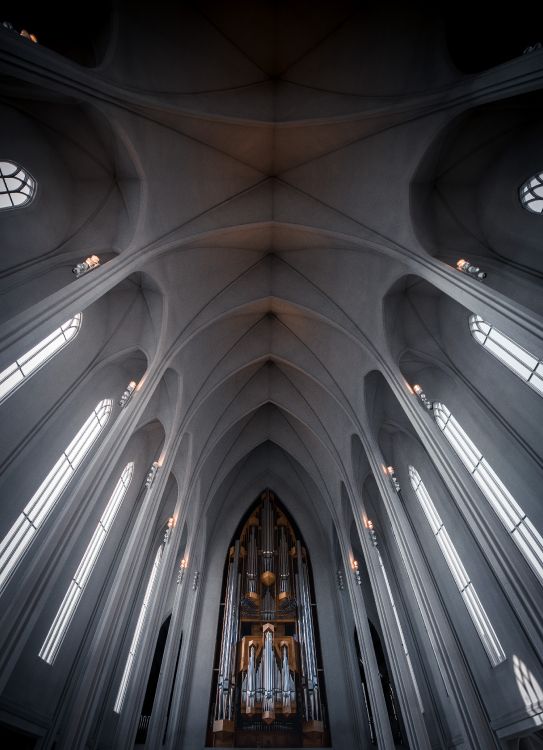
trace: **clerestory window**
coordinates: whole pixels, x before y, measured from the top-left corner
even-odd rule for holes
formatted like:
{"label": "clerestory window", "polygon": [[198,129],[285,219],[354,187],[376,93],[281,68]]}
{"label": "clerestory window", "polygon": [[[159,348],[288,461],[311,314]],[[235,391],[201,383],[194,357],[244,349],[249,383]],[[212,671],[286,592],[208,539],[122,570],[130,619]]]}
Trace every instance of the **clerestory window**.
{"label": "clerestory window", "polygon": [[420,712],[424,714],[424,708],[417,680],[416,679],[412,663],[403,632],[393,595],[386,570],[380,552],[377,550],[378,561],[383,575],[387,592],[391,605],[398,630],[402,646],[416,695]]}
{"label": "clerestory window", "polygon": [[409,475],[412,487],[417,497],[452,575],[492,666],[496,666],[506,659],[505,653],[456,549],[422,480],[418,472],[413,466],[409,466]]}
{"label": "clerestory window", "polygon": [[123,673],[114,706],[114,712],[120,714],[123,706],[137,650],[145,622],[157,575],[159,568],[163,550],[162,544],[157,551],[139,615]]}
{"label": "clerestory window", "polygon": [[522,206],[529,211],[538,214],[543,214],[543,171],[534,175],[521,185],[519,189],[519,198]]}
{"label": "clerestory window", "polygon": [[0,161],[0,209],[8,209],[22,207],[30,203],[35,194],[36,188],[36,182],[28,172],[14,162],[5,160]]}
{"label": "clerestory window", "polygon": [[157,551],[143,600],[141,607],[140,612],[126,661],[121,681],[113,709],[116,714],[120,714],[122,710],[127,689],[139,644],[151,598],[162,556],[163,545],[160,545]]}
{"label": "clerestory window", "polygon": [[61,495],[108,421],[112,410],[113,403],[112,399],[104,399],[97,405],[41,484],[0,544],[0,594],[35,537],[59,499]]}
{"label": "clerestory window", "polygon": [[6,399],[32,375],[52,358],[71,341],[72,341],[79,331],[82,321],[82,313],[77,313],[38,344],[0,373],[0,404]]}
{"label": "clerestory window", "polygon": [[485,321],[480,315],[473,314],[469,318],[469,323],[471,334],[476,341],[541,395],[543,395],[543,361],[533,355],[510,338]]}
{"label": "clerestory window", "polygon": [[543,539],[530,520],[481,453],[446,406],[438,402],[434,402],[433,413],[439,427],[478,485],[484,495],[530,566],[543,583]]}
{"label": "clerestory window", "polygon": [[110,498],[71,582],[39,653],[40,657],[49,664],[53,663],[61,646],[86,585],[91,575],[96,562],[132,479],[134,468],[134,462],[129,462],[124,469]]}

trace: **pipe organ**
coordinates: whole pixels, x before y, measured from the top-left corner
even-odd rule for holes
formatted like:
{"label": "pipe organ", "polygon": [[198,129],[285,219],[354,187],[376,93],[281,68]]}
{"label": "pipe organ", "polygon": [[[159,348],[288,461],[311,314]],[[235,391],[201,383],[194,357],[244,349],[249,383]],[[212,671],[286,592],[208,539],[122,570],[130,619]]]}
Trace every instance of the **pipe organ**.
{"label": "pipe organ", "polygon": [[330,742],[325,722],[322,672],[319,665],[318,644],[308,555],[300,537],[270,491],[266,490],[242,527],[229,550],[226,569],[220,641],[215,670],[208,743],[215,747],[322,747]]}

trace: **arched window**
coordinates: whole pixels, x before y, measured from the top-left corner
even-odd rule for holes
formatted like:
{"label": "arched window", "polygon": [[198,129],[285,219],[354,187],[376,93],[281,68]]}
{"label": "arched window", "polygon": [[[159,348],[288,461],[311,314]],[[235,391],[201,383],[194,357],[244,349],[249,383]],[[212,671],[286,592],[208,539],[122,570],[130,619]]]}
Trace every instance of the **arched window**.
{"label": "arched window", "polygon": [[46,663],[52,664],[59,650],[75,612],[86,585],[118,511],[125,496],[134,472],[134,463],[130,462],[125,467],[119,479],[76,571],[66,593],[41,649],[39,655]]}
{"label": "arched window", "polygon": [[28,204],[34,196],[36,188],[36,183],[29,173],[14,162],[8,161],[0,161],[0,209],[7,209],[21,207]]}
{"label": "arched window", "polygon": [[424,708],[418,684],[415,675],[411,660],[400,621],[395,602],[390,585],[387,573],[379,550],[377,550],[377,554],[379,563],[391,605],[398,630],[402,646],[408,667],[415,691],[420,712],[424,714]]}
{"label": "arched window", "polygon": [[521,204],[526,210],[539,214],[543,214],[543,172],[540,172],[527,180],[519,189],[519,197]]}
{"label": "arched window", "polygon": [[0,545],[0,593],[32,542],[35,535],[43,525],[66,487],[106,424],[111,414],[113,403],[112,399],[105,399],[97,405],[25,507]]}
{"label": "arched window", "polygon": [[147,612],[151,598],[159,567],[163,550],[163,545],[161,545],[156,554],[153,566],[144,597],[133,637],[118,691],[114,706],[114,712],[119,714],[123,706],[130,677],[134,662],[135,657],[145,622]]}
{"label": "arched window", "polygon": [[523,555],[538,577],[543,583],[543,539],[528,517],[504,485],[478,449],[445,405],[435,401],[433,411],[438,426],[469,471],[500,520],[511,536]]}
{"label": "arched window", "polygon": [[510,338],[485,321],[480,315],[473,314],[469,318],[470,331],[474,339],[541,395],[543,395],[543,361],[537,358]]}
{"label": "arched window", "polygon": [[420,503],[449,568],[490,661],[492,666],[496,666],[505,660],[506,656],[504,651],[473,585],[465,569],[458,553],[418,472],[413,466],[409,466],[409,475],[412,487]]}
{"label": "arched window", "polygon": [[45,364],[70,342],[77,334],[81,326],[82,314],[78,313],[64,324],[55,330],[47,337],[0,373],[0,404],[4,401],[10,394],[22,384],[41,367]]}

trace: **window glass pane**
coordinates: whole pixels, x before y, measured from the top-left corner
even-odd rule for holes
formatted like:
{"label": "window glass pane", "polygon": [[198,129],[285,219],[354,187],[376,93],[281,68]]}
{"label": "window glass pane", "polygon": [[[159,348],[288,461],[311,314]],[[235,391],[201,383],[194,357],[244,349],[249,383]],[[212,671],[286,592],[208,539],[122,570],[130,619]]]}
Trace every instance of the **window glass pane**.
{"label": "window glass pane", "polygon": [[503,334],[495,328],[492,328],[489,338],[505,350],[510,352],[510,353],[524,364],[532,369],[537,365],[538,360],[526,350],[517,344],[511,339]]}
{"label": "window glass pane", "polygon": [[18,170],[17,165],[11,162],[4,161],[0,161],[0,173],[3,177],[13,174]]}
{"label": "window glass pane", "polygon": [[[0,592],[29,546],[35,533],[42,526],[75,472],[75,465],[70,463],[64,453],[54,465],[0,544]],[[96,408],[70,444],[77,455],[77,463],[80,463],[84,455],[76,450],[77,444],[84,441],[87,453],[96,438],[103,428],[107,419],[100,425],[96,417],[96,413],[106,413],[108,418],[111,413],[113,403],[111,399],[106,399],[98,404]],[[93,440],[89,441],[86,436],[89,420],[93,420],[97,427],[93,433]],[[25,530],[24,526],[28,526],[31,531]]]}
{"label": "window glass pane", "polygon": [[22,206],[30,202],[34,196],[35,188],[35,183],[24,169],[12,162],[2,161],[0,165],[1,186],[0,190],[3,194],[0,198],[0,208],[11,208],[15,206]]}
{"label": "window glass pane", "polygon": [[30,358],[27,362],[21,365],[21,368],[25,377],[32,373],[44,363],[54,356],[61,347],[65,344],[65,340],[63,336],[56,336],[50,343],[37,349],[31,360]]}
{"label": "window glass pane", "polygon": [[[534,389],[541,394],[543,391],[538,382],[533,379],[532,374],[534,370],[538,371],[542,364],[540,360],[503,333],[483,321],[480,316],[472,315],[469,319],[470,330],[475,340],[491,353],[518,376],[528,383]],[[482,339],[479,333],[483,326],[488,326],[489,334]]]}
{"label": "window glass pane", "polygon": [[539,173],[527,180],[519,189],[519,196],[521,204],[526,210],[536,213],[543,213],[543,201],[539,199],[543,196],[543,173]]}
{"label": "window glass pane", "polygon": [[0,374],[0,401],[4,399],[24,378],[22,373],[15,363]]}
{"label": "window glass pane", "polygon": [[120,506],[128,488],[133,474],[134,465],[131,461],[123,471],[117,483],[83,556],[42,647],[39,653],[40,657],[50,664],[52,664],[59,650],[77,607],[79,600],[90,577],[106,539],[108,531]]}
{"label": "window glass pane", "polygon": [[[435,402],[434,413],[437,423],[452,447],[472,473],[474,479],[496,514],[519,548],[528,563],[543,583],[543,540],[520,506],[492,468],[466,434],[455,418],[451,415],[445,427],[442,426],[444,414],[451,413],[444,404]],[[463,452],[466,445],[470,445],[481,457],[476,467],[472,469]],[[522,524],[523,538],[515,531]]]}
{"label": "window glass pane", "polygon": [[[506,658],[500,643],[493,629],[458,553],[444,525],[442,523],[436,535],[437,541],[457,587],[461,594],[470,616],[488,656],[494,667]],[[429,494],[417,471],[413,466],[409,466],[409,473],[412,486],[423,509],[432,526],[431,517],[440,517]]]}
{"label": "window glass pane", "polygon": [[[76,335],[80,328],[83,314],[79,313],[72,318],[23,355],[14,363],[0,373],[0,402],[6,398],[30,376],[60,351]],[[16,376],[14,374],[17,369],[20,374]]]}
{"label": "window glass pane", "polygon": [[486,341],[484,346],[489,351],[520,377],[527,380],[530,375],[532,370],[537,361],[532,358],[532,362],[531,366],[527,366],[526,364],[519,360],[515,353],[505,350],[489,337]]}
{"label": "window glass pane", "polygon": [[151,574],[146,590],[130,648],[127,660],[114,706],[114,712],[120,713],[123,705],[130,677],[134,656],[137,650],[140,636],[144,626],[146,613],[152,594],[153,589],[161,558],[163,547],[161,546],[158,551],[156,556]]}

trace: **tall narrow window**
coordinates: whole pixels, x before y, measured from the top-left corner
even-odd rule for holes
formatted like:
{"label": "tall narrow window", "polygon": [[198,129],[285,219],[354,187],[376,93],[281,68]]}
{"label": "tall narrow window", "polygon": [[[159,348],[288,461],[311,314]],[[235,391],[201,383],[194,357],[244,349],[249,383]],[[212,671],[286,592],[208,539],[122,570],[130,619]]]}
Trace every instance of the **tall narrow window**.
{"label": "tall narrow window", "polygon": [[504,651],[473,585],[465,569],[458,553],[421,478],[414,466],[409,466],[409,473],[411,484],[420,503],[457,586],[487,654],[492,666],[496,666],[505,660],[506,656]]}
{"label": "tall narrow window", "polygon": [[77,313],[38,344],[0,373],[0,404],[4,401],[9,395],[52,358],[76,336],[81,326],[82,314]]}
{"label": "tall narrow window", "polygon": [[60,457],[19,516],[6,536],[0,544],[0,593],[32,542],[34,537],[44,523],[77,469],[80,465],[98,436],[104,428],[111,414],[113,403],[112,399],[105,399],[98,404]]}
{"label": "tall narrow window", "polygon": [[36,188],[36,183],[29,173],[14,162],[8,161],[0,161],[0,210],[13,208],[22,207],[30,202],[34,196]]}
{"label": "tall narrow window", "polygon": [[528,179],[519,189],[519,196],[521,204],[526,210],[539,214],[543,214],[543,172],[541,172]]}
{"label": "tall narrow window", "polygon": [[153,566],[146,590],[133,637],[114,706],[114,712],[119,714],[123,706],[130,677],[134,662],[135,657],[145,622],[147,612],[151,598],[159,567],[163,550],[162,544],[157,551]]}
{"label": "tall narrow window", "polygon": [[543,395],[543,361],[537,358],[510,338],[485,321],[481,316],[473,314],[469,319],[470,330],[474,339],[541,395]]}
{"label": "tall narrow window", "polygon": [[377,550],[378,559],[393,612],[408,667],[421,713],[424,713],[424,708],[420,692],[413,668],[409,652],[407,646],[394,599],[384,564],[379,550]]}
{"label": "tall narrow window", "polygon": [[528,517],[504,485],[478,449],[445,405],[435,401],[433,412],[438,425],[457,454],[463,462],[502,523],[539,579],[543,582],[543,539]]}
{"label": "tall narrow window", "polygon": [[124,469],[118,481],[70,584],[38,656],[48,663],[52,664],[60,648],[84,590],[119,509],[132,479],[134,468],[134,463],[130,461]]}

